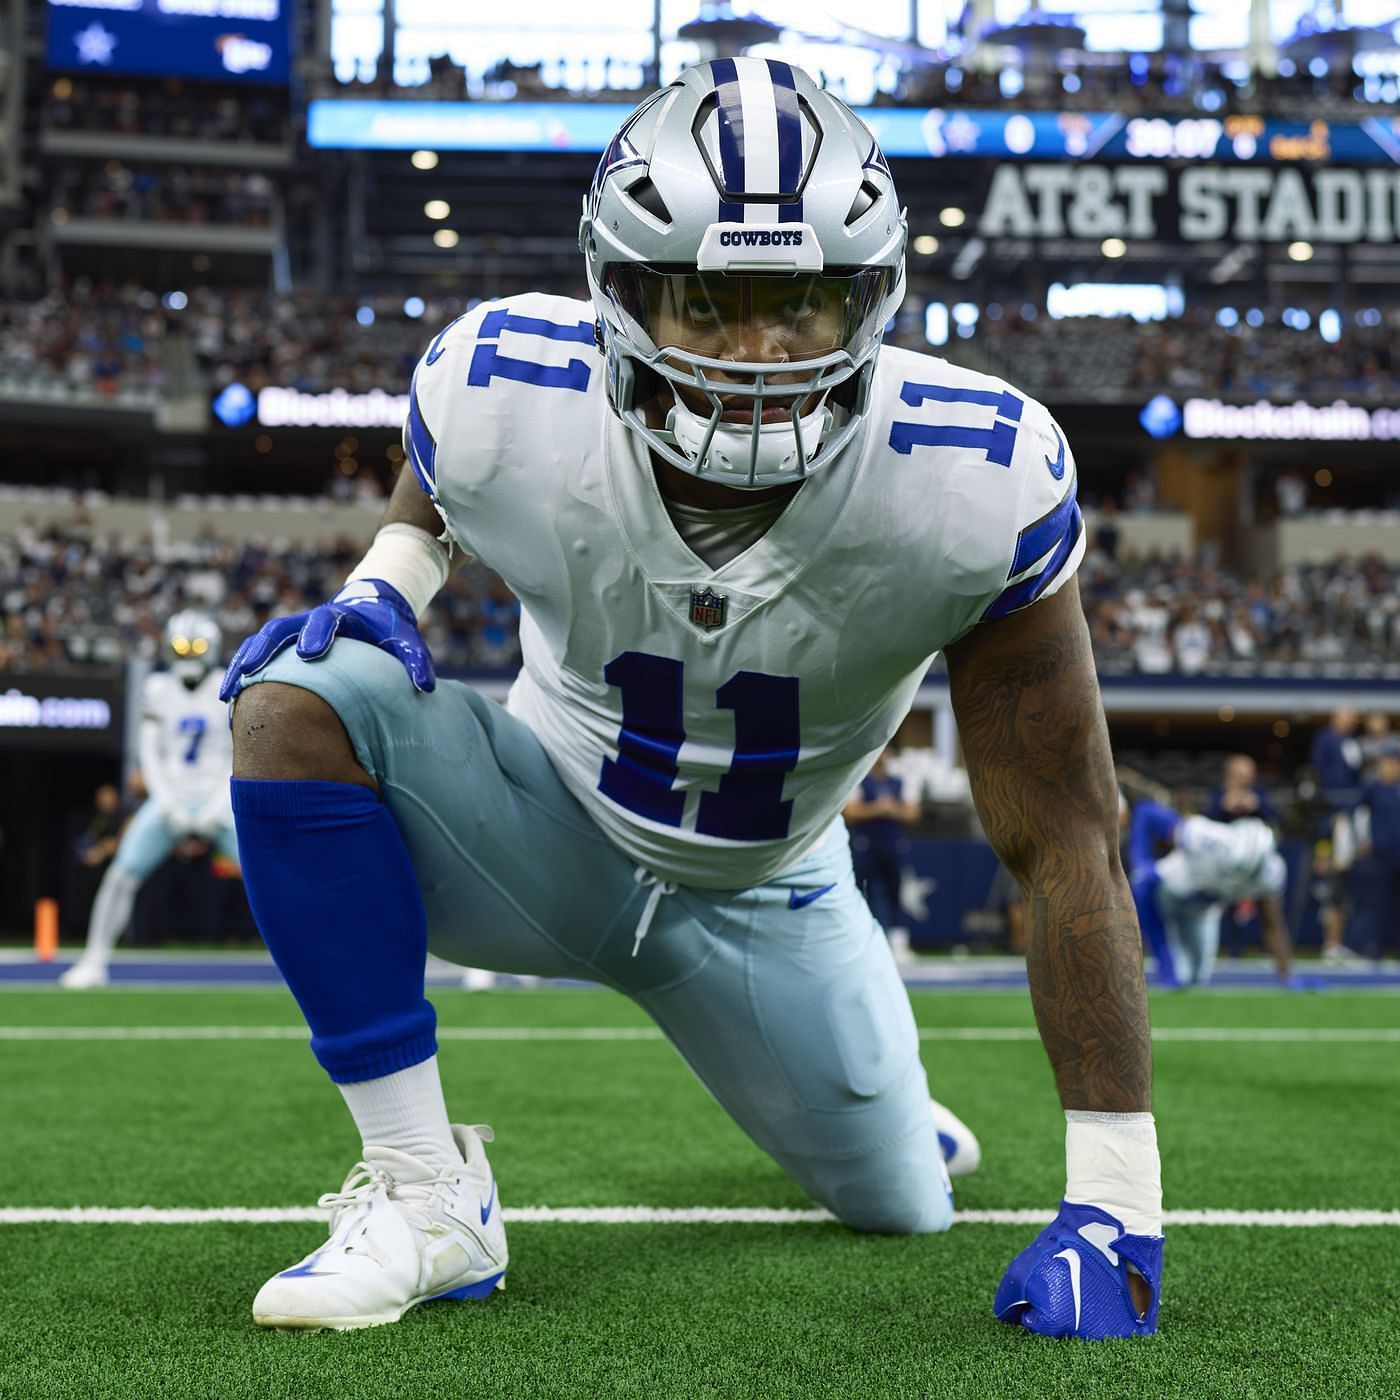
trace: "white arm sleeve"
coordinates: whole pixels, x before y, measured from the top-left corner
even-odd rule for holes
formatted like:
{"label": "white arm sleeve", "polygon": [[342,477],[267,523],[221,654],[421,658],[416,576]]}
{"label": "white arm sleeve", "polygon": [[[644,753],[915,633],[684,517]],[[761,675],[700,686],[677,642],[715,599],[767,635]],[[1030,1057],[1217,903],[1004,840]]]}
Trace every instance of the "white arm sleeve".
{"label": "white arm sleeve", "polygon": [[162,811],[168,811],[176,804],[170,791],[160,746],[160,724],[153,716],[147,715],[141,721],[138,740],[139,762],[145,787],[150,797]]}

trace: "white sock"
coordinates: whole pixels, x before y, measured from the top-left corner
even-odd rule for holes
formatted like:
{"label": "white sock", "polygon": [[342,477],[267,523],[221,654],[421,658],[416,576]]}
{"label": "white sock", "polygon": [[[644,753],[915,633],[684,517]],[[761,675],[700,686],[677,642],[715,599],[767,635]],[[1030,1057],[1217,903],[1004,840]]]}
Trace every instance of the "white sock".
{"label": "white sock", "polygon": [[387,1147],[409,1155],[429,1165],[449,1167],[461,1164],[462,1156],[452,1136],[442,1090],[436,1055],[417,1064],[384,1077],[337,1085],[361,1135],[366,1154],[374,1147]]}
{"label": "white sock", "polygon": [[1081,1111],[1065,1111],[1067,1175],[1065,1200],[1101,1207],[1121,1221],[1128,1233],[1153,1236],[1162,1234],[1160,1163],[1153,1115],[1149,1113],[1116,1114]]}
{"label": "white sock", "polygon": [[109,866],[100,884],[93,906],[83,958],[90,963],[107,964],[113,949],[130,922],[136,896],[142,883],[138,876],[114,864]]}

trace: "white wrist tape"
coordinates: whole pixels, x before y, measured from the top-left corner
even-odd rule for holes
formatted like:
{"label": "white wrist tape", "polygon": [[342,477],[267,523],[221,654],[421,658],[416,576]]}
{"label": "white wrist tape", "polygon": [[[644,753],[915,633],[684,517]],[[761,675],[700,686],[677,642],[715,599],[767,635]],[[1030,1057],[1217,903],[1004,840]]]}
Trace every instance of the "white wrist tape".
{"label": "white wrist tape", "polygon": [[396,589],[407,601],[417,619],[446,581],[450,573],[451,545],[446,540],[435,537],[419,527],[400,522],[386,525],[379,530],[366,555],[348,576],[346,583],[367,579],[382,580]]}
{"label": "white wrist tape", "polygon": [[1066,1110],[1067,1201],[1098,1206],[1120,1219],[1129,1234],[1153,1236],[1162,1234],[1160,1162],[1154,1118],[1151,1113],[1116,1114]]}

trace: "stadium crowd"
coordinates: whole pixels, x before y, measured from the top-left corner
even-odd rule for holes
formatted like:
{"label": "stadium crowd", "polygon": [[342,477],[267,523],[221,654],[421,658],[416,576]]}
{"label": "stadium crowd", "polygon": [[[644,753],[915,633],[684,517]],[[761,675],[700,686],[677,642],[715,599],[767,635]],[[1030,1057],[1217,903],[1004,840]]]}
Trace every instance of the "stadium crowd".
{"label": "stadium crowd", "polygon": [[[1107,63],[1100,54],[1056,68],[947,61],[930,49],[931,62],[880,64],[880,86],[869,105],[880,107],[1002,109],[1010,99],[1022,110],[1105,111],[1152,116],[1306,114],[1342,120],[1353,119],[1355,105],[1393,105],[1397,99],[1395,78],[1359,75],[1342,59],[1316,75],[1283,58],[1277,74],[1246,73],[1240,63],[1222,64],[1198,55],[1134,54]],[[440,53],[421,66],[422,81],[395,83],[385,56],[376,71],[349,71],[320,86],[320,95],[365,98],[456,101],[573,101],[634,103],[656,86],[654,72],[635,63],[599,62],[581,76],[558,65],[501,63],[474,73]],[[865,96],[848,91],[843,76],[809,60],[807,66],[822,86],[858,106]],[[1002,56],[1013,45],[1009,42],[990,51]]]}
{"label": "stadium crowd", "polygon": [[57,225],[77,217],[145,223],[171,221],[261,229],[272,224],[275,205],[275,185],[266,173],[225,167],[177,164],[133,166],[117,159],[99,164],[69,164],[57,169],[49,179],[50,217]]}
{"label": "stadium crowd", "polygon": [[[1184,558],[1117,557],[1101,523],[1081,571],[1081,590],[1100,669],[1107,673],[1238,675],[1274,672],[1293,675],[1371,674],[1400,661],[1400,568],[1369,556],[1289,567],[1262,582]],[[150,540],[104,538],[77,511],[70,524],[0,534],[0,597],[5,621],[0,646],[0,669],[42,669],[153,654],[163,619],[182,604],[197,603],[213,608],[231,641],[245,636],[270,616],[310,607],[334,591],[359,554],[350,541],[329,549],[310,549],[288,540],[235,546],[207,531],[193,543],[158,546]],[[443,670],[508,669],[518,662],[517,604],[493,574],[476,565],[455,576],[427,620],[429,642]]]}
{"label": "stadium crowd", "polygon": [[976,325],[974,347],[998,372],[1039,397],[1052,399],[1067,392],[1102,400],[1139,400],[1156,393],[1205,393],[1228,400],[1266,397],[1281,401],[1301,396],[1322,400],[1341,393],[1359,401],[1384,402],[1394,395],[1395,372],[1400,365],[1393,346],[1400,331],[1400,311],[1360,311],[1340,321],[1338,341],[1328,344],[1318,332],[1316,310],[1292,309],[1292,326],[1282,321],[1279,308],[1241,315],[1238,309],[1194,308],[1168,320],[1139,322],[1129,317],[1051,318],[1032,307],[987,307]]}
{"label": "stadium crowd", "polygon": [[[363,551],[363,543],[349,541],[313,550],[282,540],[234,546],[207,533],[192,543],[157,546],[149,539],[101,537],[78,515],[64,527],[24,528],[0,538],[0,671],[61,669],[90,664],[114,665],[134,656],[155,658],[165,620],[182,606],[201,605],[217,616],[229,649],[272,616],[302,610],[320,603],[338,588]],[[518,604],[495,575],[473,563],[454,575],[438,598],[423,631],[442,670],[513,671],[518,663]]]}
{"label": "stadium crowd", "polygon": [[246,86],[232,88],[202,83],[187,83],[175,78],[138,85],[128,81],[63,75],[53,81],[44,109],[46,129],[59,132],[88,132],[110,135],[233,143],[284,144],[288,135],[288,102],[284,92]]}
{"label": "stadium crowd", "polygon": [[1400,569],[1373,557],[1345,558],[1284,568],[1266,580],[1249,579],[1207,564],[1179,558],[1115,560],[1096,540],[1081,571],[1081,590],[1099,668],[1104,673],[1223,675],[1288,674],[1293,675],[1374,674],[1383,666],[1400,660]]}
{"label": "stadium crowd", "polygon": [[[197,287],[162,294],[133,284],[97,284],[79,277],[65,286],[0,300],[0,391],[7,376],[110,394],[123,387],[160,387],[163,341],[186,343],[212,390],[236,379],[255,390],[271,383],[317,393],[339,388],[361,393],[375,387],[400,391],[431,335],[475,302],[458,296],[420,298],[381,294],[354,297]],[[1233,400],[1346,397],[1361,402],[1385,402],[1393,393],[1400,311],[1360,310],[1341,318],[1336,343],[1323,341],[1312,310],[1304,329],[1280,320],[1280,312],[1192,309],[1170,320],[1139,322],[1129,317],[1053,318],[1029,305],[984,306],[971,338],[956,338],[938,353],[1001,374],[1038,397],[1140,402],[1157,393],[1178,395],[1196,392]],[[914,292],[890,341],[926,351],[920,293]],[[582,287],[559,287],[560,291],[584,296]]]}

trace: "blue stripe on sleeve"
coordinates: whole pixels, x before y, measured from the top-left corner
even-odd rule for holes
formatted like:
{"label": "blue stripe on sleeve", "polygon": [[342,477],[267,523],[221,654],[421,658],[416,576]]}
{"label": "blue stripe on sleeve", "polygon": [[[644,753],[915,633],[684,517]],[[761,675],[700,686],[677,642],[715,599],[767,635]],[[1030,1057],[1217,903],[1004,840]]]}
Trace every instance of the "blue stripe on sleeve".
{"label": "blue stripe on sleeve", "polygon": [[[723,193],[743,193],[745,188],[744,131],[742,105],[736,65],[734,59],[718,59],[711,64],[716,85],[718,142],[722,168]],[[718,216],[719,222],[743,222],[743,204],[720,199]]]}
{"label": "blue stripe on sleeve", "polygon": [[410,389],[408,414],[406,422],[406,436],[409,449],[409,457],[421,486],[430,497],[436,499],[435,466],[436,444],[423,418],[418,404],[415,373]]}
{"label": "blue stripe on sleeve", "polygon": [[1072,481],[1069,490],[1059,504],[1043,517],[1021,531],[1009,574],[1013,577],[1048,552],[1063,536],[1072,516],[1079,515],[1076,502],[1077,488],[1076,483]]}
{"label": "blue stripe on sleeve", "polygon": [[[788,63],[768,59],[768,68],[773,84],[776,110],[779,165],[778,194],[790,196],[799,193],[802,172],[802,126],[792,69]],[[779,222],[801,222],[803,217],[802,202],[800,198],[793,202],[779,205]]]}
{"label": "blue stripe on sleeve", "polygon": [[1000,618],[1036,600],[1055,578],[1073,550],[1082,531],[1082,518],[1077,504],[1073,502],[1070,522],[1058,545],[1044,567],[1035,574],[1002,591],[982,615],[984,620]]}

